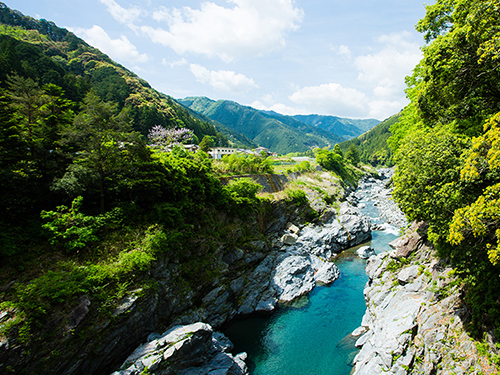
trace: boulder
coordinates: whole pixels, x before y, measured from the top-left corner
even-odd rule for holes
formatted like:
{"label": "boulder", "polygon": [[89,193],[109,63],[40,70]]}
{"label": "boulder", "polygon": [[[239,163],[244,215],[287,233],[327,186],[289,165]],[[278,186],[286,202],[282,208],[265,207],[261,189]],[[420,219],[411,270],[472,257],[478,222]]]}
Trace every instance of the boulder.
{"label": "boulder", "polygon": [[277,292],[277,298],[279,302],[290,302],[299,297],[309,292],[315,287],[317,283],[324,284],[329,284],[339,277],[339,271],[335,264],[330,262],[325,262],[318,257],[313,255],[289,255],[284,257],[277,266],[272,282],[272,288]]}
{"label": "boulder", "polygon": [[298,235],[300,231],[300,229],[295,225],[291,223],[287,223],[286,228],[288,231],[294,234]]}
{"label": "boulder", "polygon": [[414,265],[404,269],[399,272],[397,277],[399,282],[402,284],[407,284],[412,282],[418,277],[419,271],[419,266],[415,265]]}
{"label": "boulder", "polygon": [[310,264],[305,256],[288,256],[279,263],[272,281],[275,290],[277,290],[278,298],[280,302],[289,302],[311,291],[315,285],[314,272],[312,269]]}
{"label": "boulder", "polygon": [[[82,296],[79,301],[79,305],[73,310],[71,312],[68,317],[67,327],[66,328],[68,332],[76,328],[80,323],[87,315],[90,312],[88,307],[91,303],[87,296]],[[7,315],[7,313],[4,314]]]}
{"label": "boulder", "polygon": [[127,358],[119,371],[115,371],[112,375],[140,375],[146,369],[151,372],[184,374],[185,375],[199,375],[211,373],[225,375],[240,375],[247,374],[247,368],[245,363],[246,355],[241,354],[235,357],[227,352],[233,348],[232,344],[222,333],[214,333],[210,325],[199,322],[190,325],[173,327],[155,339],[140,346]]}
{"label": "boulder", "polygon": [[369,246],[361,246],[357,251],[357,253],[360,258],[367,259],[376,254],[374,250],[374,249]]}
{"label": "boulder", "polygon": [[281,242],[286,245],[292,245],[296,244],[298,236],[296,234],[290,233],[285,233],[281,238]]}

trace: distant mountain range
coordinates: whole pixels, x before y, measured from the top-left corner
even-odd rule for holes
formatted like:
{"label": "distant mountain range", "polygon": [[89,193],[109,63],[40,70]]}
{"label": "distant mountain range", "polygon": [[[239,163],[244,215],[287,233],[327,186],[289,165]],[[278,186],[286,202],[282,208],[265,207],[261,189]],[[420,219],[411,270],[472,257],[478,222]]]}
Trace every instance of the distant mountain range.
{"label": "distant mountain range", "polygon": [[293,152],[303,152],[316,147],[331,147],[338,143],[355,137],[372,128],[380,122],[377,120],[359,120],[345,119],[333,116],[321,116],[317,115],[301,116],[285,116],[275,112],[258,110],[248,106],[244,106],[232,101],[222,100],[215,101],[205,97],[189,97],[184,99],[177,99],[178,102],[186,107],[223,125],[233,131],[241,134],[256,144],[282,154]]}
{"label": "distant mountain range", "polygon": [[316,115],[295,115],[294,118],[298,120],[322,129],[326,130],[343,137],[346,139],[351,139],[356,137],[373,128],[381,122],[375,119],[355,119],[343,118],[335,116]]}

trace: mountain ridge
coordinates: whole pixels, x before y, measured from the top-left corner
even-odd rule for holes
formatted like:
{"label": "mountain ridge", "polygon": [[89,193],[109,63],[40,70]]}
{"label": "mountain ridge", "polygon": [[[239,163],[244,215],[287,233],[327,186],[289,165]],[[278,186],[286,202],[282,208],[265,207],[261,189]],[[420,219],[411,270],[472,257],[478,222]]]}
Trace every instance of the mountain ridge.
{"label": "mountain ridge", "polygon": [[304,152],[310,149],[317,148],[332,147],[336,144],[363,133],[362,129],[350,124],[354,122],[367,123],[366,128],[379,120],[358,120],[335,118],[344,120],[347,125],[342,125],[349,130],[340,135],[322,127],[313,125],[298,119],[294,116],[283,115],[272,111],[263,111],[228,100],[214,100],[203,96],[199,97],[194,96],[176,100],[181,104],[215,121],[223,124],[234,131],[243,134],[257,144],[283,154],[294,152]]}

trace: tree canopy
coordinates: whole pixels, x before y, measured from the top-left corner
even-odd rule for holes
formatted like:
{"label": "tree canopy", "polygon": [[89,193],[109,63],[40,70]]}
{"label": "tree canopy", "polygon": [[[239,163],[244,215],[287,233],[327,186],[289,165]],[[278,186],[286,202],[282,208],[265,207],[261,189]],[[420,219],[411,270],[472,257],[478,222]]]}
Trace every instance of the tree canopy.
{"label": "tree canopy", "polygon": [[426,16],[417,24],[417,30],[423,33],[427,44],[423,49],[424,57],[407,80],[407,95],[411,102],[403,111],[398,122],[391,126],[392,135],[388,142],[394,152],[397,166],[394,197],[411,220],[426,220],[429,224],[429,238],[434,242],[441,256],[450,258],[466,283],[466,300],[472,307],[474,333],[500,326],[500,302],[493,296],[500,286],[500,218],[499,205],[500,201],[499,146],[500,85],[500,4],[497,0],[438,0],[435,4],[426,6]]}

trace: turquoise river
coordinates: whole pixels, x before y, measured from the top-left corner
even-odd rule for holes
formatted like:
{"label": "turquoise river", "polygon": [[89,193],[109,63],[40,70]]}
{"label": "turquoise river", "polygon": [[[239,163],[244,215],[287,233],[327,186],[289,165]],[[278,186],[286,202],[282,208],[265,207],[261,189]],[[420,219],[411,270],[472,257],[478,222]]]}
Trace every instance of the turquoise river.
{"label": "turquoise river", "polygon": [[[360,325],[366,307],[363,294],[364,287],[368,279],[364,269],[366,262],[355,254],[358,247],[343,252],[335,261],[341,272],[339,279],[329,286],[317,287],[308,295],[298,300],[291,306],[279,308],[270,315],[256,316],[234,321],[224,332],[235,345],[235,353],[245,351],[248,355],[247,363],[251,375],[349,375],[352,369],[352,362],[358,350],[354,345],[355,340],[349,334]],[[369,245],[378,253],[389,249],[388,243],[396,238],[397,228],[388,226],[386,231],[372,231],[372,241],[361,245]],[[367,198],[362,200],[361,211],[370,218],[372,222],[383,224],[377,208],[368,198],[369,191],[365,191]]]}

